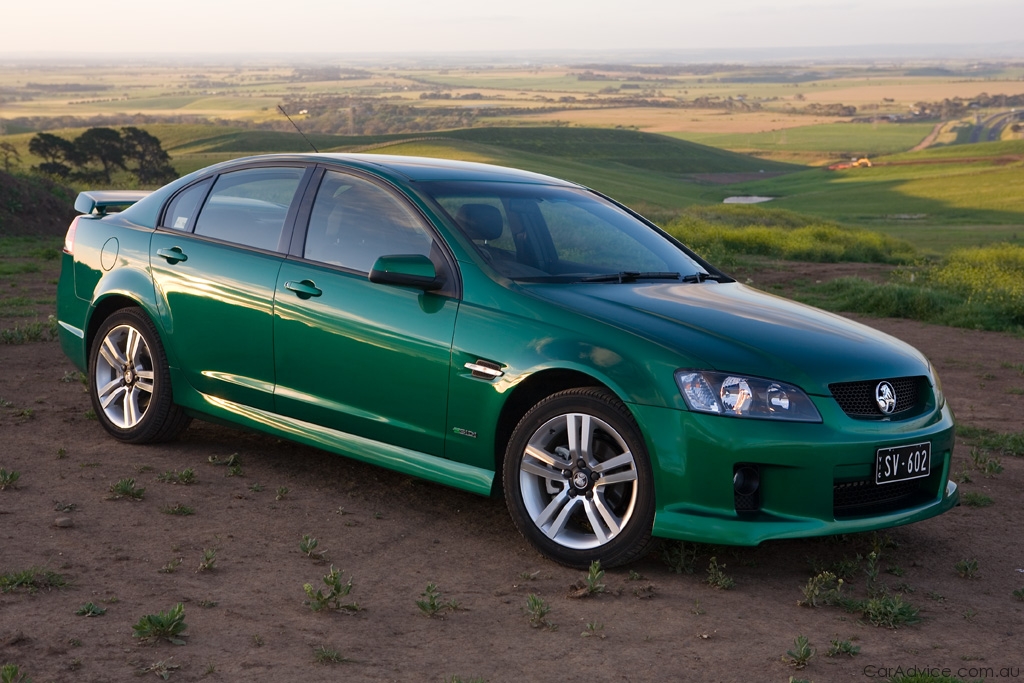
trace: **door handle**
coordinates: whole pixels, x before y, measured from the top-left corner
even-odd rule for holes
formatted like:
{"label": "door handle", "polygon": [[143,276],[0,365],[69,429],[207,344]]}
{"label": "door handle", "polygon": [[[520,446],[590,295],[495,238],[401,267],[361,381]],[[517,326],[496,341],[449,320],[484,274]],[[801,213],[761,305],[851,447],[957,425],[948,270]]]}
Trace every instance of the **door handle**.
{"label": "door handle", "polygon": [[313,281],[307,279],[300,281],[287,281],[283,287],[295,293],[301,299],[308,299],[311,297],[318,297],[322,294],[322,290],[316,287]]}
{"label": "door handle", "polygon": [[179,262],[184,262],[188,260],[187,255],[183,253],[180,247],[175,246],[175,247],[168,249],[161,248],[156,251],[157,255],[166,259],[172,265]]}

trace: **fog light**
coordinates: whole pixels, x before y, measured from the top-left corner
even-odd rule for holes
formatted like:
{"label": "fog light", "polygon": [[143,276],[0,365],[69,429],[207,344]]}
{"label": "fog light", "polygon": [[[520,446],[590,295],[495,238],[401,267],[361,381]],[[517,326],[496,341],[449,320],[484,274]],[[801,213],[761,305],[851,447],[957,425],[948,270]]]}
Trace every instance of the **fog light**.
{"label": "fog light", "polygon": [[758,468],[754,465],[740,464],[735,466],[733,480],[735,509],[739,512],[748,512],[760,510],[760,476]]}

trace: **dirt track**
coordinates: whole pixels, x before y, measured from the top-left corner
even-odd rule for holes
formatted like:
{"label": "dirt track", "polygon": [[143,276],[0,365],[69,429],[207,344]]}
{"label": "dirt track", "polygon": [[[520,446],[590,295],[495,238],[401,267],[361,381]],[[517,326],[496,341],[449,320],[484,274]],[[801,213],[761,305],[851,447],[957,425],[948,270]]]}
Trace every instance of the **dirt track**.
{"label": "dirt track", "polygon": [[[0,467],[21,472],[17,488],[0,491],[0,574],[36,567],[62,573],[72,584],[66,589],[0,593],[0,663],[15,663],[35,681],[129,681],[135,673],[163,661],[173,681],[441,681],[452,676],[496,681],[787,681],[790,675],[814,681],[873,680],[878,667],[942,666],[970,680],[972,667],[1022,667],[1023,604],[1011,592],[1024,587],[1024,552],[1018,538],[1024,522],[1024,458],[1002,457],[1003,473],[988,479],[971,464],[968,447],[959,446],[953,470],[970,474],[962,490],[987,494],[996,502],[988,508],[961,507],[937,519],[884,533],[879,580],[921,610],[922,623],[894,631],[869,625],[838,607],[798,607],[813,566],[853,565],[873,548],[871,536],[767,543],[759,548],[702,548],[693,575],[672,573],[656,553],[632,566],[607,572],[607,593],[582,600],[566,597],[583,573],[562,568],[538,557],[514,531],[502,504],[270,438],[196,422],[179,442],[147,448],[118,445],[87,417],[88,397],[69,365],[53,342],[0,345],[0,397],[12,403],[0,409]],[[1012,364],[1024,362],[1024,341],[1008,336],[884,320],[867,322],[916,344],[935,361],[960,422],[1004,431],[1021,429],[1024,377]],[[332,563],[355,581],[350,599],[364,608],[356,614],[314,612],[304,605],[303,582],[318,583]],[[187,645],[141,644],[131,634],[140,616],[168,609],[184,602]],[[414,605],[429,582],[436,583],[444,600],[457,600],[461,609],[429,619]],[[523,610],[530,592],[546,599],[556,631],[530,628]],[[807,635],[818,653],[801,672],[784,660],[797,635]],[[130,476],[147,491],[139,502],[107,499],[111,483]],[[731,591],[716,590],[703,582],[712,554],[737,584]],[[199,482],[188,486],[159,482],[158,474],[194,467]],[[856,657],[825,657],[831,639],[850,640],[862,650]],[[302,534],[317,536],[327,558],[316,561],[298,551]],[[863,560],[845,584],[848,596],[866,596]],[[962,559],[978,559],[977,579],[959,578],[953,564]],[[334,649],[350,661],[314,664],[315,647]],[[217,548],[216,568],[196,572],[203,549]],[[234,455],[241,461],[241,475],[208,461]],[[88,601],[108,611],[90,619],[73,614]],[[180,503],[195,509],[192,516],[174,516],[161,511]],[[182,563],[170,574],[159,571],[180,557]],[[70,519],[70,528],[53,526],[58,517]],[[590,622],[596,635],[583,638]]]}

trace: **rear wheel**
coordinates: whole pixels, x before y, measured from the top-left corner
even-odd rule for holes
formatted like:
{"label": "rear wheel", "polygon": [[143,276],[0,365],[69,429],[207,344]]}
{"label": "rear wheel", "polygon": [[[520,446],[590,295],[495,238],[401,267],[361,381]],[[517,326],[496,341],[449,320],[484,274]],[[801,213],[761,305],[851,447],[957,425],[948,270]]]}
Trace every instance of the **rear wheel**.
{"label": "rear wheel", "polygon": [[104,321],[94,338],[89,357],[90,396],[97,418],[106,431],[122,442],[143,443],[168,440],[178,435],[190,423],[190,418],[173,402],[168,365],[160,339],[151,320],[139,308],[125,308],[115,312]]}
{"label": "rear wheel", "polygon": [[597,559],[606,567],[628,563],[643,553],[650,544],[654,510],[653,478],[645,444],[637,426],[626,406],[607,390],[596,388],[579,388],[559,392],[539,402],[519,422],[510,441],[504,462],[504,484],[506,500],[512,519],[525,538],[545,556],[571,567],[585,567]]}

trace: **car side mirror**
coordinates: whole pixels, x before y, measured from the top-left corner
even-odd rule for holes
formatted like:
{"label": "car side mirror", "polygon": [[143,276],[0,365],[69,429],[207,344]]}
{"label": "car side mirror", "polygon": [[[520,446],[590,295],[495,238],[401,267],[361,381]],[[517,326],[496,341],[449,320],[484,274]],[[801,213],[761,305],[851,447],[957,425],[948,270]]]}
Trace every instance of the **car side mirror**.
{"label": "car side mirror", "polygon": [[386,284],[412,287],[426,291],[439,290],[443,285],[443,280],[438,278],[434,264],[427,256],[416,254],[410,255],[387,255],[379,257],[375,262],[369,274],[369,281],[379,284]]}

